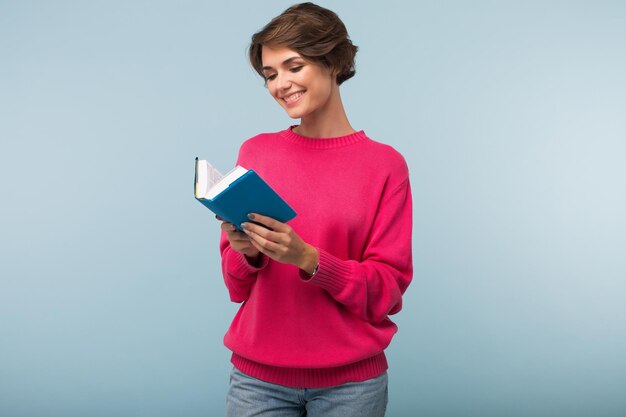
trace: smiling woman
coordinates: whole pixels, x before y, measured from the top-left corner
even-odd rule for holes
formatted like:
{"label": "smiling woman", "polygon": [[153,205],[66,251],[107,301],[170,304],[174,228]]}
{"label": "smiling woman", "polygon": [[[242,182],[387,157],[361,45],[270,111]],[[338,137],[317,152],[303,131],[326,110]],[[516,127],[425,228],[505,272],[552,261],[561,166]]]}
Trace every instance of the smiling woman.
{"label": "smiling woman", "polygon": [[292,119],[301,119],[299,124],[282,131],[257,135],[242,144],[237,164],[258,172],[299,213],[288,225],[259,213],[249,213],[250,222],[242,223],[242,233],[233,224],[222,222],[221,253],[224,279],[232,301],[243,303],[223,340],[232,353],[233,370],[227,400],[228,416],[276,416],[279,410],[281,415],[336,416],[384,416],[387,403],[387,362],[384,351],[398,328],[388,317],[401,310],[403,295],[412,278],[412,200],[406,161],[395,149],[370,139],[363,130],[356,131],[349,122],[340,96],[340,85],[355,75],[354,60],[357,49],[350,40],[345,26],[334,12],[308,2],[290,7],[254,36],[249,51],[251,64],[263,78],[270,94]]}
{"label": "smiling woman", "polygon": [[[343,110],[339,93],[339,87],[335,81],[331,70],[305,59],[299,55],[294,56],[294,51],[285,47],[272,48],[268,46],[263,46],[263,73],[270,93],[286,111],[290,118],[309,120],[325,118],[331,115],[341,116],[346,114]],[[306,130],[306,126],[300,126],[300,130]],[[341,121],[345,124],[347,118]],[[306,137],[312,135],[304,133]]]}
{"label": "smiling woman", "polygon": [[268,46],[262,48],[263,72],[269,92],[286,111],[291,118],[300,118],[306,120],[325,118],[331,115],[345,115],[339,93],[339,87],[335,81],[331,69],[323,67],[298,55],[294,55],[294,51],[286,47],[273,48]]}
{"label": "smiling woman", "polygon": [[[331,137],[354,132],[347,120],[340,96],[339,87],[342,83],[355,75],[355,58],[358,48],[353,44],[343,23],[334,12],[309,3],[304,3],[288,9],[282,14],[271,21],[264,29],[253,36],[249,52],[250,61],[253,67],[264,79],[271,94],[287,112],[290,117],[303,119],[295,131],[311,137]],[[320,120],[326,121],[325,125],[334,127],[333,131],[320,131]],[[301,103],[301,94],[307,98]]]}

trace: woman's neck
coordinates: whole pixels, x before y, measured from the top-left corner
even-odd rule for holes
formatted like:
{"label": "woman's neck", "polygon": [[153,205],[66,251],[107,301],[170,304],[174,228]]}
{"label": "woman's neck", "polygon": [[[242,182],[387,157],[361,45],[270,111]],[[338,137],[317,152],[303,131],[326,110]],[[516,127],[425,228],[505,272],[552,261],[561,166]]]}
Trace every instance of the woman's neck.
{"label": "woman's neck", "polygon": [[300,125],[292,130],[299,135],[314,138],[331,138],[345,136],[357,131],[350,125],[337,87],[336,93],[325,108],[301,118]]}

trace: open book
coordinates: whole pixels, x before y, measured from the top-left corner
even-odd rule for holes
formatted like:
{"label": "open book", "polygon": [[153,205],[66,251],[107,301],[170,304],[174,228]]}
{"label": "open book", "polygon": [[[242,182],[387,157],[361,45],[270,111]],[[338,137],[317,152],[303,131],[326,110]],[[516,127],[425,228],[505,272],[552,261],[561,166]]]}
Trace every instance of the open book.
{"label": "open book", "polygon": [[287,222],[296,216],[296,212],[254,171],[238,166],[225,175],[223,175],[206,161],[196,158],[194,189],[195,198],[201,203],[224,220],[234,224],[241,231],[241,223],[250,221],[246,216],[250,213],[256,213],[270,217],[282,222]]}

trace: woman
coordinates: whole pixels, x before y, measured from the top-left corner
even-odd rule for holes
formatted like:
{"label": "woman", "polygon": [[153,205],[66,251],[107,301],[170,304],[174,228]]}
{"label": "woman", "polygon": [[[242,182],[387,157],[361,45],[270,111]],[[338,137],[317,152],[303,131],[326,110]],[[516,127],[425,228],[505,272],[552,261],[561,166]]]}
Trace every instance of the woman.
{"label": "woman", "polygon": [[412,223],[412,205],[407,166],[402,156],[391,147],[374,141],[350,125],[342,104],[339,86],[355,74],[354,59],[357,49],[350,40],[344,25],[334,12],[309,3],[302,3],[289,8],[252,37],[249,53],[252,66],[264,79],[269,92],[291,118],[300,119],[300,123],[281,132],[261,134],[246,141],[240,149],[238,164],[258,172],[299,214],[288,224],[252,212],[242,234],[231,224],[223,221],[221,245],[223,276],[232,301],[243,303],[225,337],[225,344],[232,352],[233,369],[227,400],[227,416],[384,416],[387,400],[387,363],[384,351],[398,327],[387,317],[401,310],[403,294],[412,279],[411,237]]}

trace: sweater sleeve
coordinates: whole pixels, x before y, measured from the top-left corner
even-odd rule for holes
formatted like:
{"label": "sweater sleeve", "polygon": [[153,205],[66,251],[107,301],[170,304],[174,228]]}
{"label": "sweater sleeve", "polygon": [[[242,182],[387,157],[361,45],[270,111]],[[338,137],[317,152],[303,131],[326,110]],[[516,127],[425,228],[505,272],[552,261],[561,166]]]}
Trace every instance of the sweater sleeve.
{"label": "sweater sleeve", "polygon": [[[229,293],[231,301],[238,303],[246,301],[249,297],[257,277],[259,271],[266,267],[269,259],[265,256],[260,254],[261,260],[258,266],[251,265],[247,260],[244,255],[232,249],[224,231],[222,233],[220,243],[220,249],[222,260],[222,271],[225,283]],[[255,152],[250,146],[250,139],[240,147],[236,165],[241,165],[250,169],[251,158],[255,157]]]}
{"label": "sweater sleeve", "polygon": [[266,267],[268,263],[268,257],[261,255],[260,265],[256,266],[251,265],[247,260],[244,255],[232,249],[227,238],[225,232],[222,232],[220,243],[220,248],[222,259],[222,271],[225,283],[229,293],[232,302],[240,303],[248,299],[257,277],[258,271]]}
{"label": "sweater sleeve", "polygon": [[363,320],[374,323],[383,321],[390,315],[399,312],[402,306],[402,296],[411,281],[413,272],[412,263],[412,203],[409,179],[407,178],[381,201],[361,263],[354,260],[342,260],[322,249],[318,248],[320,254],[318,272],[309,280],[304,272],[301,277],[311,284],[326,289],[334,299]]}

